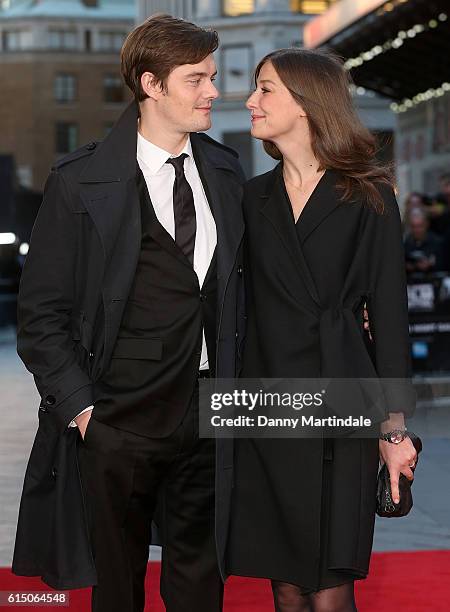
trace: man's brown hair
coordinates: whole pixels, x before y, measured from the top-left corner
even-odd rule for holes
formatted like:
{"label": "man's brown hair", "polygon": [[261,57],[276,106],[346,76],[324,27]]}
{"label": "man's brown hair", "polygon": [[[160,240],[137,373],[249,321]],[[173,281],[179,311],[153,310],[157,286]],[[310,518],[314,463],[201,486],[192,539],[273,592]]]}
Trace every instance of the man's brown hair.
{"label": "man's brown hair", "polygon": [[136,102],[140,102],[148,97],[141,87],[141,77],[146,71],[155,75],[156,82],[166,89],[166,82],[169,75],[175,67],[186,64],[195,64],[202,61],[217,49],[219,44],[217,31],[203,29],[190,22],[164,14],[158,14],[149,18],[130,32],[123,45],[121,52],[121,72],[125,82],[134,95]]}

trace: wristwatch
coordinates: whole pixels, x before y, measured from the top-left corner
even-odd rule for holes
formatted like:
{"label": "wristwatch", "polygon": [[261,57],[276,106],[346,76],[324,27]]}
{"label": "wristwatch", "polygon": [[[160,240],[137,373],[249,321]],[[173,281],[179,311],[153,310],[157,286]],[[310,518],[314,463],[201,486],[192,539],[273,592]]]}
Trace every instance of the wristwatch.
{"label": "wristwatch", "polygon": [[384,433],[380,433],[379,437],[380,439],[394,444],[399,444],[408,436],[407,432],[407,428],[404,429],[395,429],[391,431]]}

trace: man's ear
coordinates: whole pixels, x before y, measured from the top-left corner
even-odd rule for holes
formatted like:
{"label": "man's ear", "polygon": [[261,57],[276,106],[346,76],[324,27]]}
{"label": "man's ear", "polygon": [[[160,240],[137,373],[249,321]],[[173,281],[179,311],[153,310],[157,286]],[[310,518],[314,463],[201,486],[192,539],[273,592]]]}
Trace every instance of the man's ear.
{"label": "man's ear", "polygon": [[141,77],[141,86],[144,92],[152,99],[157,100],[161,98],[164,94],[164,89],[161,83],[157,81],[157,80],[154,74],[150,72],[144,72]]}

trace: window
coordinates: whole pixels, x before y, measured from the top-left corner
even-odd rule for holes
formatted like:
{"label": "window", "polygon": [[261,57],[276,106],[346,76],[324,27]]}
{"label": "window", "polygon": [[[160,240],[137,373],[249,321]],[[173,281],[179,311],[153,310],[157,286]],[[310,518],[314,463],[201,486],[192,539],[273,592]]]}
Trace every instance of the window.
{"label": "window", "polygon": [[244,96],[248,95],[251,84],[251,78],[254,62],[252,48],[248,45],[224,46],[221,49],[221,67],[220,72],[221,84],[221,88],[224,95],[233,96]]}
{"label": "window", "polygon": [[76,76],[69,74],[59,74],[55,76],[54,85],[54,94],[55,100],[59,103],[66,103],[73,102],[76,98],[77,81]]}
{"label": "window", "polygon": [[253,175],[253,144],[251,135],[249,131],[238,131],[236,132],[225,132],[222,136],[224,144],[236,150],[239,154],[239,160],[247,178],[251,178]]}
{"label": "window", "polygon": [[326,11],[336,0],[290,0],[291,9],[293,12],[297,12],[307,14],[320,14]]}
{"label": "window", "polygon": [[56,125],[56,154],[64,154],[69,153],[77,148],[78,144],[78,125],[74,123],[64,122],[58,122]]}
{"label": "window", "polygon": [[223,0],[223,14],[226,16],[237,16],[246,14],[250,14],[254,12],[255,4],[254,0]]}
{"label": "window", "polygon": [[103,79],[103,96],[104,102],[111,103],[122,103],[124,100],[124,90],[122,81],[120,77],[115,75],[105,75]]}
{"label": "window", "polygon": [[104,51],[119,51],[123,44],[124,40],[127,34],[123,32],[100,32],[98,39],[98,49]]}
{"label": "window", "polygon": [[49,30],[49,36],[48,41],[50,49],[77,49],[77,35],[76,31],[66,30]]}
{"label": "window", "polygon": [[84,33],[85,49],[85,50],[89,51],[91,50],[92,42],[91,30],[86,30]]}
{"label": "window", "polygon": [[10,31],[4,31],[2,36],[3,38],[3,49],[6,51],[16,51],[25,49],[31,47],[31,32],[20,30],[12,30]]}

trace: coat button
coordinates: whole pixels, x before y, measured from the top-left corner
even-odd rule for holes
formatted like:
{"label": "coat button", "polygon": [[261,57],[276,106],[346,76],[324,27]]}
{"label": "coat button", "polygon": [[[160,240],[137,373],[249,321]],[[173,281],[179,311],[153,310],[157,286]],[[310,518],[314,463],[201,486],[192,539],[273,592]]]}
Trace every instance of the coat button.
{"label": "coat button", "polygon": [[58,472],[56,467],[53,467],[52,470],[52,477],[55,478],[57,477]]}
{"label": "coat button", "polygon": [[237,268],[237,272],[239,276],[242,276],[243,272],[243,266],[241,265],[240,264]]}
{"label": "coat button", "polygon": [[86,144],[86,149],[90,151],[90,150],[94,150],[96,148],[97,144],[96,142],[92,142],[87,145]]}
{"label": "coat button", "polygon": [[200,297],[200,301],[205,301],[207,300],[207,296],[205,294],[201,293],[200,292],[199,299]]}
{"label": "coat button", "polygon": [[43,405],[42,404],[39,406],[39,410],[44,413],[48,413],[48,409]]}
{"label": "coat button", "polygon": [[45,402],[46,404],[51,406],[55,404],[56,402],[56,398],[52,395],[48,395],[47,397],[46,395]]}

